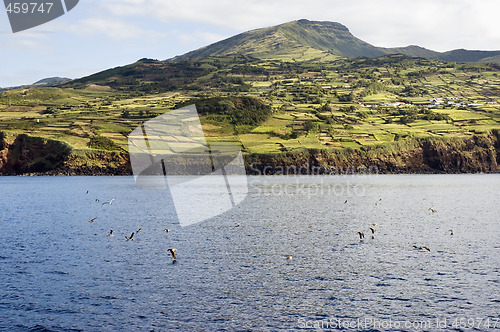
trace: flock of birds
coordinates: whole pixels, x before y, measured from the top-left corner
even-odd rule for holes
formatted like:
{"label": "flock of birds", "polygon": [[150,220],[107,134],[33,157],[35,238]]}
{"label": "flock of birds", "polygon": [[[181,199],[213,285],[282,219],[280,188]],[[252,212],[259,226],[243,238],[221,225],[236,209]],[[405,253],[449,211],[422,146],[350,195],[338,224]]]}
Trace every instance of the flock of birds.
{"label": "flock of birds", "polygon": [[[429,247],[425,246],[421,246],[413,245],[413,248],[421,250],[424,250],[431,251]],[[378,225],[376,224],[372,224],[373,227],[368,228],[371,232],[371,239],[374,239],[375,229],[374,227]],[[365,237],[364,231],[359,231],[357,232],[358,234],[361,242],[362,241],[363,241]],[[431,207],[428,210],[432,212],[433,214],[437,212],[438,211]],[[449,231],[451,236],[454,235],[453,229],[449,229],[448,231]],[[347,199],[346,201],[343,203],[347,203]],[[375,203],[376,206],[379,203]]]}
{"label": "flock of birds", "polygon": [[[178,250],[174,248],[168,248],[167,250],[171,255],[173,259],[173,262],[175,265],[177,258],[176,252]],[[137,230],[138,231],[132,232],[130,236],[125,236],[126,241],[133,241],[136,234],[142,232],[142,227]],[[375,234],[376,230],[375,227],[377,224],[373,222],[372,227],[369,227],[369,231],[371,232],[371,239],[374,239]],[[364,231],[358,231],[357,233],[359,237],[361,243],[365,239],[365,235]],[[415,249],[431,251],[427,246],[422,246],[412,245]],[[115,197],[109,201],[104,202],[100,205],[111,205],[115,199]],[[293,260],[293,255],[285,255],[286,260]],[[431,207],[428,210],[434,214],[438,211]],[[110,237],[115,235],[112,229],[111,229],[108,234]],[[88,221],[88,223],[93,223],[98,218],[96,217]],[[449,229],[450,235],[453,235],[453,229]],[[239,227],[241,223],[235,223],[235,227]],[[170,229],[166,228],[163,231],[168,233]],[[348,200],[344,200],[344,204],[347,204]],[[96,199],[96,202],[100,202],[99,199]],[[90,193],[87,190],[86,194]],[[375,205],[379,204],[377,202]],[[309,227],[312,228],[312,226]]]}
{"label": "flock of birds", "polygon": [[[360,240],[362,240],[366,237],[365,236],[363,231],[359,231],[358,234],[360,238]],[[368,228],[370,229],[372,235],[371,238],[374,239],[374,237],[375,229],[372,227]],[[378,224],[372,224],[372,226],[376,226]]]}
{"label": "flock of birds", "polygon": [[[142,232],[142,228],[139,228],[136,232],[132,232],[130,236],[125,236],[126,241],[133,241],[135,236],[139,233]],[[171,255],[173,259],[173,263],[175,264],[177,259],[177,257],[176,253],[177,249],[173,248],[166,249]],[[110,200],[102,203],[101,205],[111,205],[115,199],[114,197]],[[110,238],[111,237],[115,236],[113,229],[110,229],[109,233],[107,234]],[[94,223],[98,217],[94,217],[87,222],[89,223]],[[167,227],[163,231],[167,233],[170,231]],[[94,202],[100,203],[100,201],[97,197]],[[90,191],[86,191],[87,196],[88,195]]]}
{"label": "flock of birds", "polygon": [[[369,228],[369,232],[371,232],[371,239],[374,239],[376,230],[375,227],[379,225],[375,223],[373,223]],[[365,231],[363,230],[357,232],[358,236],[359,236],[360,242],[363,242],[365,238]],[[422,250],[431,251],[429,247],[425,246],[421,246],[413,245],[413,248],[420,250]],[[427,210],[432,212],[432,214],[436,213],[438,211],[437,210],[431,207]],[[285,256],[286,260],[291,260],[293,259],[293,255],[287,255]],[[451,236],[455,235],[453,229],[448,230]],[[374,204],[374,205],[378,205],[382,199],[379,199],[379,201],[375,203]],[[344,202],[346,205],[348,202],[347,198]],[[313,226],[309,226],[310,229]],[[239,226],[239,224],[236,225]]]}

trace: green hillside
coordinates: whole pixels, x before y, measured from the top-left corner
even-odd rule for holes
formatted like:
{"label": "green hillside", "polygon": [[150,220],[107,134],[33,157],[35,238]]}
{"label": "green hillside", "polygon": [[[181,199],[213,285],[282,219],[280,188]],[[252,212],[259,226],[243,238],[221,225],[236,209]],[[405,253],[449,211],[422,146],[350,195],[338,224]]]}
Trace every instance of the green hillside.
{"label": "green hillside", "polygon": [[386,54],[377,48],[353,36],[346,27],[338,23],[330,22],[316,22],[305,20],[299,20],[272,27],[249,31],[186,54],[175,59],[180,60],[197,59],[209,56],[247,55],[263,59],[275,59],[295,61],[317,59],[315,60],[333,59],[337,57],[355,58],[364,56],[375,57]]}
{"label": "green hillside", "polygon": [[[398,55],[370,59],[348,60],[341,59],[322,63],[310,62],[291,63],[273,60],[246,59],[231,57],[214,57],[179,63],[168,63],[150,60],[142,60],[133,65],[112,70],[111,75],[101,73],[71,83],[67,88],[45,88],[8,91],[0,94],[0,130],[11,133],[21,133],[62,140],[79,149],[88,149],[92,138],[98,136],[106,137],[123,150],[127,150],[127,134],[144,121],[188,103],[202,105],[204,100],[215,97],[234,104],[234,96],[248,96],[258,100],[272,111],[256,122],[201,112],[207,135],[214,139],[239,141],[246,152],[277,152],[305,148],[326,149],[358,148],[419,137],[446,137],[465,136],[500,128],[500,68],[494,65],[445,63],[435,60],[413,59]],[[164,80],[167,75],[172,75],[172,79]]]}
{"label": "green hillside", "polygon": [[[126,162],[127,138],[131,131],[146,121],[181,106],[194,103],[198,106],[204,131],[209,141],[229,141],[239,143],[247,156],[264,155],[283,155],[305,151],[365,151],[384,148],[376,151],[395,151],[416,146],[415,141],[422,139],[467,139],[500,129],[500,66],[495,64],[446,62],[421,58],[423,53],[433,52],[414,46],[405,48],[419,58],[396,54],[372,58],[349,59],[338,55],[327,46],[344,38],[352,44],[349,50],[370,50],[369,45],[352,40],[347,29],[339,24],[322,24],[306,21],[299,21],[249,33],[245,42],[233,42],[247,53],[252,46],[258,53],[244,54],[219,54],[212,49],[209,56],[162,61],[143,59],[126,66],[114,68],[55,87],[24,88],[0,93],[0,169],[6,165],[14,169],[13,158],[30,162],[43,171],[59,163],[53,159],[45,160],[42,153],[22,153],[23,148],[36,141],[37,146],[50,148],[50,155],[55,156],[54,147],[65,146],[72,151],[64,154],[66,166],[107,167]],[[264,36],[283,36],[283,41],[274,52],[269,51],[269,45],[261,46],[257,34]],[[26,137],[41,138],[41,142]],[[32,169],[22,164],[26,172]]]}
{"label": "green hillside", "polygon": [[276,59],[290,61],[314,60],[318,61],[331,60],[336,57],[353,58],[365,57],[372,58],[384,55],[401,54],[413,57],[459,62],[491,62],[500,63],[497,57],[500,56],[500,51],[472,51],[461,49],[441,53],[418,46],[412,45],[406,47],[388,48],[377,47],[357,38],[351,34],[348,28],[339,23],[323,21],[312,21],[301,19],[276,26],[248,31],[177,57],[168,61],[178,61],[199,59],[211,56],[245,55],[263,59]]}

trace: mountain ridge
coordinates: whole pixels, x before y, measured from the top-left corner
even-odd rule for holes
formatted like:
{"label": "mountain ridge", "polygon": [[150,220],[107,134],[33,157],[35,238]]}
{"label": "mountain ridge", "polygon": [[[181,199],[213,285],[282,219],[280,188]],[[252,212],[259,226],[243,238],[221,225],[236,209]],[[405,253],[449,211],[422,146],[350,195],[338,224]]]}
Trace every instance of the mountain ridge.
{"label": "mountain ridge", "polygon": [[324,22],[301,19],[274,26],[247,31],[174,58],[169,60],[189,60],[209,56],[248,55],[260,58],[268,58],[291,53],[299,48],[310,48],[322,52],[340,57],[353,58],[368,55],[375,57],[384,55],[384,53],[373,46],[353,36],[347,27],[337,22]]}
{"label": "mountain ridge", "polygon": [[385,55],[400,54],[415,57],[452,62],[493,62],[500,63],[500,51],[488,51],[457,49],[444,52],[439,52],[416,45],[390,48],[378,47],[368,43],[352,35],[348,28],[338,22],[320,21],[310,21],[306,19],[302,19],[273,26],[247,31],[165,61],[174,61],[192,60],[210,56],[245,55],[264,59],[281,58],[285,55],[302,50],[317,54],[318,58],[330,55],[339,57],[352,58],[364,57],[373,58]]}
{"label": "mountain ridge", "polygon": [[47,77],[49,78],[44,78],[35,82],[35,83],[18,86],[6,87],[4,88],[0,87],[0,93],[6,91],[20,89],[27,89],[37,87],[54,87],[71,81],[72,79],[64,77]]}

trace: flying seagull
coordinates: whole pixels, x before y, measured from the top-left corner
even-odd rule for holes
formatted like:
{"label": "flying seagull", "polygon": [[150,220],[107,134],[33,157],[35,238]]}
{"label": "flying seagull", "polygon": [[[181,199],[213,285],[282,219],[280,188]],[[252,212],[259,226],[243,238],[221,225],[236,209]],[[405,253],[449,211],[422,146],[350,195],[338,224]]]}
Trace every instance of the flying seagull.
{"label": "flying seagull", "polygon": [[163,230],[165,231],[163,232],[169,232],[169,229],[167,228]]}
{"label": "flying seagull", "polygon": [[287,255],[286,258],[288,260],[292,260],[293,256],[294,255]]}
{"label": "flying seagull", "polygon": [[136,233],[142,232],[142,228],[139,228]]}
{"label": "flying seagull", "polygon": [[417,249],[430,251],[430,249],[428,247],[424,246],[419,246],[413,245],[413,247]]}
{"label": "flying seagull", "polygon": [[110,201],[102,203],[102,205],[108,204],[111,205],[112,203],[115,199],[116,198],[111,199]]}
{"label": "flying seagull", "polygon": [[92,223],[93,222],[98,218],[96,217],[88,221],[88,223]]}
{"label": "flying seagull", "polygon": [[125,237],[127,240],[128,242],[129,240],[132,241],[135,233],[133,231],[130,236],[130,237],[125,236]]}
{"label": "flying seagull", "polygon": [[358,232],[360,239],[363,239],[364,237],[364,233],[361,231]]}
{"label": "flying seagull", "polygon": [[433,211],[431,212],[434,213],[438,211],[436,210],[431,207],[430,209],[429,207],[429,211]]}
{"label": "flying seagull", "polygon": [[372,234],[371,239],[375,239],[374,238],[375,229],[372,227],[368,228],[370,229]]}
{"label": "flying seagull", "polygon": [[170,248],[168,249],[167,249],[171,254],[174,260],[176,260],[176,255],[175,251],[178,250],[174,248]]}

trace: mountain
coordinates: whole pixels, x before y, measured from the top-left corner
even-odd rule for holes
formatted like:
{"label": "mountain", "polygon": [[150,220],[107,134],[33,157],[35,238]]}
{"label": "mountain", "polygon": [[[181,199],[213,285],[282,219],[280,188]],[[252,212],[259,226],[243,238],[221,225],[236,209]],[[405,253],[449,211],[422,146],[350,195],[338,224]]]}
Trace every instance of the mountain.
{"label": "mountain", "polygon": [[25,88],[42,87],[54,87],[68,82],[72,80],[68,78],[56,77],[51,77],[49,78],[45,78],[38,81],[32,84],[25,85],[12,87],[0,88],[0,92]]}
{"label": "mountain", "polygon": [[[364,170],[374,165],[379,172],[498,172],[500,163],[500,66],[495,64],[443,62],[439,58],[469,61],[487,61],[500,60],[499,52],[457,50],[441,53],[414,45],[398,48],[378,48],[354,37],[347,28],[337,23],[300,20],[273,27],[247,32],[177,58],[163,61],[144,58],[134,63],[110,69],[53,87],[16,90],[0,93],[0,174],[24,174],[37,173],[75,175],[130,174],[130,163],[127,152],[130,133],[148,121],[173,109],[196,104],[207,142],[230,142],[240,145],[249,171],[269,174],[267,165],[276,170],[307,164],[315,169]],[[55,84],[59,79],[50,77],[36,84]]]}
{"label": "mountain", "polygon": [[[269,27],[248,31],[176,57],[162,61],[145,58],[129,65],[113,68],[60,85],[62,87],[84,88],[91,86],[95,88],[110,88],[116,90],[143,93],[173,91],[183,88],[194,90],[201,90],[208,85],[226,86],[234,92],[248,90],[242,82],[235,84],[235,78],[230,79],[214,73],[220,70],[235,70],[241,73],[251,71],[255,73],[266,72],[265,68],[259,68],[259,60],[278,62],[284,64],[314,63],[318,64],[336,61],[340,59],[375,58],[386,56],[402,55],[408,57],[449,62],[480,62],[500,64],[500,51],[471,51],[462,49],[445,52],[438,52],[415,45],[395,48],[376,47],[352,35],[347,27],[339,23],[312,21],[303,19]],[[252,62],[251,70],[246,67]]]}
{"label": "mountain", "polygon": [[384,48],[374,46],[352,35],[347,27],[339,23],[301,19],[275,26],[248,31],[174,58],[173,61],[190,60],[212,56],[245,55],[263,59],[274,59],[307,60],[327,58],[332,56],[350,58],[366,57],[372,58],[390,54],[401,54],[409,56],[453,62],[487,62],[491,61],[499,63],[500,51],[473,51],[461,49],[441,53],[414,45],[396,48]]}
{"label": "mountain", "polygon": [[45,78],[38,81],[32,84],[32,85],[37,86],[43,86],[45,87],[54,86],[65,83],[71,81],[71,79],[70,78],[58,77],[52,77],[48,78]]}
{"label": "mountain", "polygon": [[299,55],[306,52],[326,55],[330,54],[338,57],[355,58],[360,57],[376,57],[384,55],[384,51],[353,36],[346,26],[339,23],[310,21],[303,19],[275,26],[248,31],[175,58],[175,60],[184,60],[200,58],[209,56],[248,55],[259,58],[281,58],[285,56],[295,54]]}
{"label": "mountain", "polygon": [[[454,50],[442,53],[438,59],[443,61],[450,62],[488,62],[490,61],[500,63],[498,57],[500,57],[500,51],[483,51],[473,50],[457,49],[459,50]],[[497,57],[496,62],[494,57]]]}
{"label": "mountain", "polygon": [[436,60],[440,59],[441,53],[431,50],[415,45],[409,45],[411,46],[396,48],[379,48],[386,54],[402,54],[410,57],[419,58],[431,59]]}

